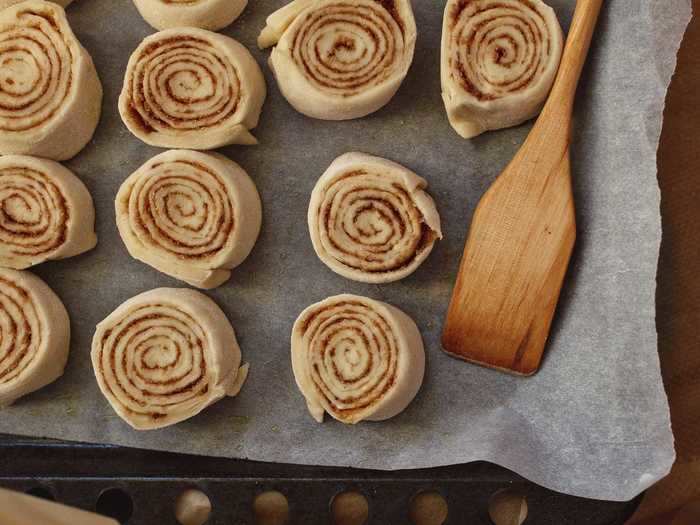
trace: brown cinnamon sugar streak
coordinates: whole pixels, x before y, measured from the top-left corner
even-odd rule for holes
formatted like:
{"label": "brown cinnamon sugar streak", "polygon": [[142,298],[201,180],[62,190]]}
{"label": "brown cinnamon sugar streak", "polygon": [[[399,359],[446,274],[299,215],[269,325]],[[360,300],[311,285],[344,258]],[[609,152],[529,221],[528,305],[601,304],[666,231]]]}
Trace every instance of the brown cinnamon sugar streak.
{"label": "brown cinnamon sugar streak", "polygon": [[516,126],[536,116],[540,111],[554,81],[564,46],[563,32],[554,10],[542,0],[448,0],[444,12],[441,51],[441,80],[442,96],[449,121],[456,132],[463,138],[473,138],[487,131]]}
{"label": "brown cinnamon sugar streak", "polygon": [[[542,27],[546,28],[546,21],[534,3],[529,0],[518,0],[514,3],[496,2],[485,2],[474,0],[460,0],[450,9],[450,46],[454,49],[449,60],[451,74],[458,78],[464,90],[480,101],[494,100],[507,94],[520,91],[528,87],[548,63],[551,52],[549,33],[542,31]],[[518,67],[521,73],[500,81],[490,79],[484,70],[486,60],[505,68],[510,68],[516,56],[521,57]],[[493,55],[482,54],[483,49],[493,49]],[[517,49],[524,42],[533,49]],[[517,40],[506,32],[511,30],[518,36]],[[506,62],[506,55],[511,58]]]}
{"label": "brown cinnamon sugar streak", "polygon": [[62,375],[68,357],[70,345],[70,321],[64,305],[52,290],[39,278],[32,273],[5,268],[0,268],[0,407],[5,407],[12,404],[18,399],[47,385]]}
{"label": "brown cinnamon sugar streak", "polygon": [[[71,213],[61,189],[45,174],[25,166],[0,166],[0,242],[10,254],[18,256],[37,256],[50,253],[65,243],[66,239]],[[17,206],[23,211],[34,211],[31,218],[15,213]]]}
{"label": "brown cinnamon sugar streak", "polygon": [[331,297],[310,306],[303,311],[294,323],[291,340],[292,366],[297,385],[305,398],[309,412],[315,420],[322,423],[325,412],[342,423],[356,424],[362,421],[379,421],[393,417],[405,409],[420,389],[424,375],[425,355],[421,336],[415,323],[403,312],[388,304],[365,297],[345,294]]}
{"label": "brown cinnamon sugar streak", "polygon": [[[136,203],[130,216],[131,223],[142,242],[158,245],[160,249],[170,251],[182,259],[206,259],[219,252],[232,234],[235,226],[233,208],[224,183],[213,170],[201,163],[181,159],[165,163],[156,163],[151,166],[151,174],[148,182],[137,188],[130,198]],[[198,237],[174,236],[172,230],[182,228]],[[208,214],[217,214],[212,222]],[[194,216],[198,211],[202,213],[202,217]],[[202,176],[206,179],[206,185],[201,181]],[[187,176],[188,170],[192,170],[192,174]],[[201,202],[194,201],[201,198]]]}
{"label": "brown cinnamon sugar streak", "polygon": [[[341,418],[347,419],[379,402],[396,381],[397,345],[390,325],[384,317],[374,312],[368,313],[369,306],[359,302],[345,301],[317,310],[304,323],[304,331],[311,330],[303,336],[309,340],[309,358],[313,363],[312,379],[318,392]],[[341,356],[332,355],[330,359],[326,358],[327,353],[335,354],[339,349],[330,342],[342,332],[344,340],[358,346],[352,351],[359,352],[368,352],[368,360],[360,372],[353,371],[352,377],[345,375],[335,363]],[[331,379],[356,388],[355,393],[338,394],[327,383],[326,375]],[[383,372],[375,377],[371,377],[378,367],[384,366]],[[334,363],[330,370],[325,365],[328,362]],[[363,327],[371,329],[366,332]]]}
{"label": "brown cinnamon sugar streak", "polygon": [[[131,89],[129,107],[131,115],[147,133],[169,128],[184,129],[201,129],[215,126],[236,113],[241,97],[240,81],[234,67],[223,58],[212,44],[204,39],[182,36],[175,36],[152,42],[141,51],[136,67],[136,74],[130,82]],[[174,75],[184,74],[192,76],[195,83],[201,84],[205,80],[211,83],[214,88],[210,93],[196,98],[183,98],[173,91],[171,85]],[[194,112],[170,111],[167,106],[171,102],[184,105],[195,103],[208,106],[204,112]],[[166,78],[161,78],[167,68],[168,73]],[[165,86],[164,92],[156,87]]]}
{"label": "brown cinnamon sugar streak", "polygon": [[[13,132],[21,132],[39,128],[49,122],[61,108],[71,91],[73,70],[70,66],[74,60],[72,48],[66,40],[58,24],[49,13],[24,10],[16,15],[17,24],[0,29],[0,64],[7,67],[12,62],[17,62],[32,70],[40,69],[42,64],[49,64],[49,69],[40,71],[32,77],[32,83],[21,90],[16,90],[21,81],[12,79],[12,69],[7,69],[6,77],[0,70],[0,131]],[[63,60],[68,61],[69,67],[65,67]],[[22,79],[22,86],[26,85],[25,79]],[[40,51],[40,56],[35,56],[36,51]]]}
{"label": "brown cinnamon sugar streak", "polygon": [[[403,26],[395,9],[393,1],[378,2],[377,9],[367,5],[351,5],[341,2],[325,5],[306,14],[302,25],[294,36],[292,48],[293,59],[305,73],[306,77],[318,87],[343,96],[351,96],[369,87],[382,83],[399,64],[397,45],[403,47]],[[338,27],[351,27],[356,32],[352,40],[349,36],[342,38],[336,33]],[[334,39],[329,52],[318,43],[325,38]],[[339,52],[348,51],[348,58],[339,59]],[[372,42],[373,46],[366,46],[362,41],[363,37]],[[391,5],[395,16],[385,8],[385,4]]]}
{"label": "brown cinnamon sugar streak", "polygon": [[[172,305],[162,304],[152,304],[135,310],[125,319],[103,334],[97,357],[99,361],[101,374],[105,376],[103,352],[105,353],[115,381],[105,381],[106,386],[115,397],[129,399],[122,408],[134,414],[144,415],[156,419],[165,415],[162,411],[155,411],[155,405],[166,411],[169,406],[177,405],[187,398],[194,398],[207,392],[207,365],[204,355],[206,351],[206,337],[203,329],[192,316]],[[163,344],[163,332],[168,333],[167,342],[170,352],[174,354],[166,365],[157,366],[148,362],[149,348],[154,352]],[[182,370],[173,373],[179,365]],[[117,353],[121,354],[121,359],[117,361]],[[182,364],[191,361],[189,367]],[[158,379],[161,374],[164,378]]]}
{"label": "brown cinnamon sugar streak", "polygon": [[147,36],[130,56],[118,105],[122,119],[131,132],[147,144],[159,147],[196,150],[209,150],[232,144],[255,145],[258,140],[249,132],[257,126],[266,94],[265,81],[259,66],[247,48],[233,38],[200,28],[178,26]]}
{"label": "brown cinnamon sugar streak", "polygon": [[31,365],[42,340],[39,317],[35,305],[27,291],[16,283],[4,278],[0,278],[0,317],[5,318],[5,329],[2,333],[2,348],[0,352],[0,384],[7,383],[15,379],[26,369]]}
{"label": "brown cinnamon sugar streak", "polygon": [[[434,233],[421,219],[421,213],[406,190],[398,184],[382,185],[381,179],[365,170],[355,170],[337,178],[325,190],[327,196],[318,210],[319,224],[323,226],[323,238],[332,247],[335,257],[349,267],[371,273],[384,273],[397,271],[410,266],[426,247],[436,239]],[[367,215],[376,217],[376,224],[370,224],[369,229],[363,229],[362,222]],[[375,240],[380,231],[376,228],[382,228],[384,242]],[[348,224],[352,225],[354,231],[349,231]]]}
{"label": "brown cinnamon sugar streak", "polygon": [[262,207],[255,185],[248,175],[239,165],[222,155],[204,153],[188,150],[171,150],[158,155],[144,164],[124,181],[117,194],[115,205],[118,231],[131,255],[162,272],[200,288],[211,289],[223,284],[230,276],[231,270],[243,262],[255,244],[262,220]]}
{"label": "brown cinnamon sugar streak", "polygon": [[103,395],[121,418],[135,429],[150,430],[166,427],[192,417],[225,396],[236,396],[247,376],[247,365],[241,366],[241,355],[234,331],[224,313],[211,299],[197,291],[181,288],[160,288],[137,295],[128,300],[97,325],[92,343],[91,360],[98,384]]}

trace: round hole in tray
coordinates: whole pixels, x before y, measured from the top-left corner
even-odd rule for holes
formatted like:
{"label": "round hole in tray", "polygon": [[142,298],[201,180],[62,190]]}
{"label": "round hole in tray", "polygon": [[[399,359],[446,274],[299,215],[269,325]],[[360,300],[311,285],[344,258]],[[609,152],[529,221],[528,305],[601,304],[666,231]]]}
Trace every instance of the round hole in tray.
{"label": "round hole in tray", "polygon": [[95,509],[99,514],[113,518],[123,524],[127,522],[133,513],[133,502],[130,495],[122,489],[114,487],[103,490],[97,500]]}
{"label": "round hole in tray", "polygon": [[289,520],[289,505],[286,496],[280,492],[276,491],[268,491],[257,495],[253,503],[253,508],[256,525],[286,525]]}
{"label": "round hole in tray", "polygon": [[38,485],[33,487],[26,490],[26,494],[36,497],[51,501],[55,501],[55,498],[52,492],[47,486]]}
{"label": "round hole in tray", "polygon": [[338,494],[334,497],[331,503],[331,514],[334,525],[364,525],[369,517],[369,505],[366,497],[361,493],[354,491],[346,491]]}
{"label": "round hole in tray", "polygon": [[184,490],[177,498],[174,507],[174,512],[177,522],[182,525],[204,525],[210,517],[212,508],[210,499],[203,491],[193,488]]}
{"label": "round hole in tray", "polygon": [[526,520],[528,513],[528,506],[525,496],[517,491],[512,489],[503,489],[493,494],[490,499],[488,511],[490,519],[494,525],[522,525]]}
{"label": "round hole in tray", "polygon": [[448,507],[447,502],[441,494],[435,491],[426,491],[418,493],[412,500],[409,509],[409,515],[411,522],[415,525],[442,525],[447,520],[448,514]]}

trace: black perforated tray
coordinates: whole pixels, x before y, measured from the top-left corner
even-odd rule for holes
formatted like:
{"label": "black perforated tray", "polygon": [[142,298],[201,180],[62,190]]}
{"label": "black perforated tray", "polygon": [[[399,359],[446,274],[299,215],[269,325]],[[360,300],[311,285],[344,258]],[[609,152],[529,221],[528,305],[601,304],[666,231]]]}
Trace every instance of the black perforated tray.
{"label": "black perforated tray", "polygon": [[278,490],[287,496],[290,509],[290,525],[331,525],[330,503],[335,495],[347,490],[359,491],[368,499],[370,510],[368,525],[410,524],[409,507],[412,497],[423,491],[438,491],[446,499],[449,509],[446,525],[489,525],[488,502],[493,493],[506,488],[515,489],[526,497],[529,510],[525,525],[622,525],[637,507],[638,500],[626,503],[603,502],[562,495],[534,485],[508,470],[483,462],[437,469],[385,472],[319,467],[308,467],[191,456],[100,445],[83,444],[0,436],[0,486],[45,496],[66,504],[94,511],[101,494],[111,488],[118,488],[126,494],[126,504],[119,502],[119,508],[104,499],[99,507],[105,513],[113,512],[128,514],[129,499],[133,510],[125,523],[132,525],[176,525],[172,509],[176,497],[185,488],[198,487],[211,498],[213,509],[208,525],[254,525],[252,502],[256,495],[267,490]]}

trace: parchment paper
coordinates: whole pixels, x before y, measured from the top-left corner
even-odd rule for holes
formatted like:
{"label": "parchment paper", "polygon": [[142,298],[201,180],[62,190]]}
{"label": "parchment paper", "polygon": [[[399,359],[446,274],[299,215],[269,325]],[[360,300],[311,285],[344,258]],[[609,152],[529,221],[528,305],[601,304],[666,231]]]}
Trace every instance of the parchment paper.
{"label": "parchment paper", "polygon": [[[419,37],[414,64],[398,95],[382,111],[361,120],[338,123],[315,121],[297,114],[281,96],[265,63],[268,53],[259,51],[254,43],[267,15],[284,3],[280,0],[255,0],[226,32],[244,43],[263,66],[270,90],[257,131],[260,146],[224,148],[224,152],[249,171],[263,196],[264,228],[253,254],[226,285],[209,294],[223,307],[236,329],[252,374],[239,397],[222,401],[188,422],[160,431],[141,433],[131,430],[115,414],[98,391],[88,353],[94,326],[125,299],[154,287],[183,285],[130,258],[117,234],[112,203],[121,181],[159,150],[146,146],[128,133],[117,115],[117,99],[128,58],[141,39],[152,32],[128,0],[79,0],[68,8],[69,18],[81,41],[93,55],[105,89],[102,120],[93,142],[68,165],[86,182],[97,204],[99,245],[95,251],[75,259],[45,264],[35,270],[63,299],[72,317],[72,352],[64,377],[0,413],[0,432],[279,462],[391,469],[430,467],[485,459],[503,465],[542,485],[569,494],[611,500],[628,500],[666,474],[675,458],[667,404],[660,377],[654,316],[655,282],[660,235],[659,192],[656,177],[656,156],[665,92],[675,65],[675,54],[690,15],[690,0],[606,0],[579,93],[572,154],[579,238],[542,369],[537,376],[524,380],[456,361],[440,351],[439,336],[471,215],[479,198],[521,144],[530,126],[489,133],[469,142],[458,137],[449,126],[440,98],[439,45],[444,1],[414,0]],[[330,421],[320,425],[312,420],[293,381],[289,356],[289,333],[295,317],[306,305],[342,291],[361,294],[396,304],[415,319],[425,338],[428,366],[424,388],[406,411],[391,421],[349,427]],[[442,216],[446,237],[419,271],[401,283],[378,286],[353,283],[333,274],[315,257],[307,231],[306,211],[313,184],[335,157],[352,149],[387,157],[412,168],[427,179]],[[566,30],[573,12],[574,0],[551,0]]]}

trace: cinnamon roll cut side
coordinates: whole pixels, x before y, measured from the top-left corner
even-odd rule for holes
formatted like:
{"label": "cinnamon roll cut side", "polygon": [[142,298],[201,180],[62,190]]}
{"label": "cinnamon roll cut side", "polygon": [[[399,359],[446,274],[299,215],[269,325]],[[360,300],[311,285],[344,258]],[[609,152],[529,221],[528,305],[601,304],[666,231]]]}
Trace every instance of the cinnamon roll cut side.
{"label": "cinnamon roll cut side", "polygon": [[258,140],[248,131],[257,125],[266,93],[265,81],[259,66],[246,48],[231,38],[205,30],[193,28],[179,28],[162,31],[146,38],[131,56],[128,64],[123,87],[119,100],[119,111],[124,122],[132,133],[148,144],[160,147],[202,150],[212,149],[231,144],[256,144]]}
{"label": "cinnamon roll cut side", "polygon": [[37,0],[29,0],[0,11],[0,115],[0,154],[24,154],[59,160],[66,160],[76,155],[90,141],[98,122],[101,108],[102,88],[91,58],[75,37],[67,21],[64,10],[56,4]]}
{"label": "cinnamon roll cut side", "polygon": [[158,30],[180,27],[195,27],[215,31],[230,25],[243,11],[247,4],[247,0],[134,0],[135,5],[143,18],[153,27]]}
{"label": "cinnamon roll cut side", "polygon": [[404,313],[391,305],[363,297],[351,295],[339,295],[315,304],[304,310],[294,324],[291,341],[292,365],[297,385],[304,396],[310,413],[318,422],[322,422],[325,412],[342,423],[355,424],[364,420],[377,421],[388,419],[402,412],[414,398],[419,390],[424,377],[425,357],[422,338],[414,322]]}
{"label": "cinnamon roll cut side", "polygon": [[9,405],[19,398],[49,384],[62,375],[68,358],[70,341],[70,324],[68,314],[60,299],[42,280],[30,273],[0,268],[0,367],[0,407]]}
{"label": "cinnamon roll cut side", "polygon": [[540,112],[556,76],[562,52],[563,42],[562,31],[554,11],[540,0],[449,0],[446,5],[443,24],[441,70],[442,94],[449,120],[454,129],[464,138],[471,138],[485,131],[515,126],[534,117]]}
{"label": "cinnamon roll cut side", "polygon": [[91,358],[100,389],[119,416],[135,429],[146,430],[169,426],[194,416],[213,403],[228,395],[232,396],[238,393],[247,375],[248,365],[241,366],[241,355],[234,331],[224,314],[214,302],[199,292],[192,290],[162,288],[143,293],[125,302],[97,326],[93,340]]}
{"label": "cinnamon roll cut side", "polygon": [[258,41],[261,48],[276,44],[270,56],[270,64],[282,93],[292,106],[300,112],[314,118],[329,120],[344,120],[362,117],[378,110],[392,98],[405,78],[413,59],[416,37],[416,27],[411,5],[409,0],[295,0],[269,17]]}
{"label": "cinnamon roll cut side", "polygon": [[63,259],[83,253],[95,247],[97,240],[94,229],[95,215],[92,198],[84,184],[71,172],[57,162],[22,155],[8,155],[0,157],[0,266],[18,269],[24,269],[48,260]]}
{"label": "cinnamon roll cut side", "polygon": [[312,193],[308,214],[308,224],[313,246],[321,261],[338,274],[356,281],[370,283],[385,283],[403,279],[415,271],[430,254],[436,241],[442,238],[440,219],[433,200],[425,191],[428,183],[413,172],[394,162],[362,153],[348,153],[336,159],[318,181]]}
{"label": "cinnamon roll cut side", "polygon": [[[0,10],[4,9],[13,5],[14,5],[22,2],[26,0],[0,0]],[[50,0],[50,1],[59,5],[64,8],[68,6],[73,0]]]}
{"label": "cinnamon roll cut side", "polygon": [[254,183],[240,166],[222,155],[183,150],[173,150],[158,155],[142,166],[123,183],[118,193],[115,204],[118,230],[127,248],[132,256],[164,273],[200,288],[215,288],[230,278],[231,269],[242,263],[252,250],[260,231],[262,216],[261,201]]}

